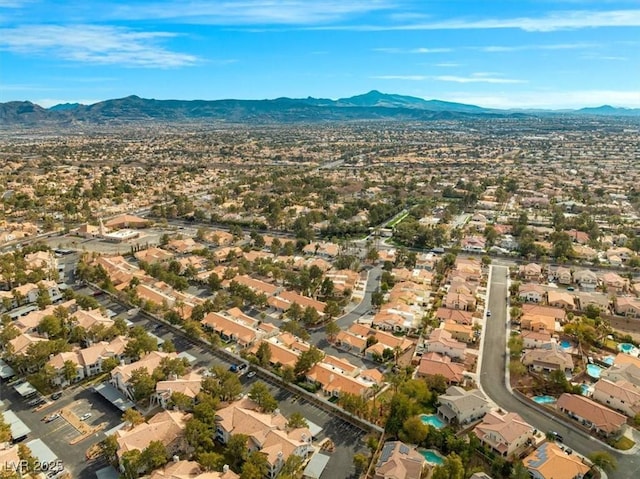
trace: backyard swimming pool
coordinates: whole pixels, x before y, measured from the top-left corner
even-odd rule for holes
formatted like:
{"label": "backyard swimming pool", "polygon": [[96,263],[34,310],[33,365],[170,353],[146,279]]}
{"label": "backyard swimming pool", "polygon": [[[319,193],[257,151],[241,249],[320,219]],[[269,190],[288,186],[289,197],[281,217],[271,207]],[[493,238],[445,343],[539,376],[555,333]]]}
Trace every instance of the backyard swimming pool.
{"label": "backyard swimming pool", "polygon": [[635,355],[637,356],[639,352],[638,348],[636,348],[633,344],[629,343],[620,343],[618,346],[618,350],[626,354]]}
{"label": "backyard swimming pool", "polygon": [[434,414],[421,414],[420,418],[423,424],[426,424],[436,428],[437,429],[441,429],[445,425],[443,421],[437,416]]}
{"label": "backyard swimming pool", "polygon": [[554,403],[556,402],[556,398],[546,395],[542,395],[544,396],[536,396],[532,397],[533,401],[539,404],[549,404]]}
{"label": "backyard swimming pool", "polygon": [[605,364],[612,365],[613,365],[615,361],[615,357],[613,356],[606,356],[608,357],[604,357],[602,360]]}
{"label": "backyard swimming pool", "polygon": [[581,395],[586,396],[590,396],[592,393],[592,389],[589,385],[585,384],[582,384],[580,387],[581,391]]}
{"label": "backyard swimming pool", "polygon": [[444,457],[435,450],[430,449],[428,450],[422,450],[418,452],[424,457],[426,461],[432,464],[438,465],[442,465],[444,462]]}
{"label": "backyard swimming pool", "polygon": [[594,364],[588,364],[586,370],[587,373],[591,378],[595,379],[599,379],[601,375],[603,368]]}
{"label": "backyard swimming pool", "polygon": [[572,346],[571,342],[567,340],[563,340],[562,342],[561,340],[560,346],[564,349],[568,349],[572,347]]}

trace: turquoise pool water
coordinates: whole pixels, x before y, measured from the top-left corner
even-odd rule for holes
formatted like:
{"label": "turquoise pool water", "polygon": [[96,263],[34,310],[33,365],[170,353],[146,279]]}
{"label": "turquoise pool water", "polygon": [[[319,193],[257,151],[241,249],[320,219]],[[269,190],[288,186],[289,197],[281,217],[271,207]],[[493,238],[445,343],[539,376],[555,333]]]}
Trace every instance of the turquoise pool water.
{"label": "turquoise pool water", "polygon": [[635,347],[633,344],[629,343],[622,343],[618,345],[619,350],[625,353],[628,353],[632,351]]}
{"label": "turquoise pool water", "polygon": [[425,424],[429,425],[436,428],[437,429],[441,429],[445,425],[444,423],[440,418],[433,414],[423,414],[419,416],[424,425]]}
{"label": "turquoise pool water", "polygon": [[444,463],[444,459],[440,454],[433,450],[423,450],[419,452],[423,457],[424,457],[426,461],[432,464],[438,465],[442,465]]}
{"label": "turquoise pool water", "polygon": [[556,398],[546,395],[542,395],[544,396],[535,396],[531,399],[535,402],[539,404],[549,404],[554,403],[556,402]]}
{"label": "turquoise pool water", "polygon": [[587,384],[583,384],[580,386],[581,392],[581,394],[584,396],[589,396],[591,392],[591,388]]}
{"label": "turquoise pool water", "polygon": [[588,364],[587,367],[587,373],[590,377],[595,379],[599,379],[602,371],[602,367],[592,364]]}
{"label": "turquoise pool water", "polygon": [[602,360],[605,364],[612,365],[613,365],[615,361],[615,357],[613,356],[608,356],[602,359]]}
{"label": "turquoise pool water", "polygon": [[560,345],[563,349],[567,349],[571,347],[572,346],[570,342],[571,341],[566,340],[562,340],[564,341],[561,341]]}

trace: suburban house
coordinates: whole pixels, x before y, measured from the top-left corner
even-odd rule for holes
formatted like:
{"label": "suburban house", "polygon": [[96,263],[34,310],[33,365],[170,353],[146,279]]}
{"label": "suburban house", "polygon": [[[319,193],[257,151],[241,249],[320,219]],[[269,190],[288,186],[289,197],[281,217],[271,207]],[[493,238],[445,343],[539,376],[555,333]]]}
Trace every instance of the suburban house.
{"label": "suburban house", "polygon": [[604,436],[609,436],[618,434],[626,423],[627,417],[581,395],[569,394],[566,393],[561,395],[556,404],[556,408],[589,429]]}
{"label": "suburban house", "polygon": [[519,276],[524,279],[528,281],[535,282],[539,282],[542,276],[542,268],[539,264],[535,263],[531,263],[524,265],[519,266]]}
{"label": "suburban house", "polygon": [[147,249],[139,251],[133,254],[138,261],[151,264],[158,263],[166,262],[170,260],[174,257],[174,254],[166,250],[156,247],[152,247]]}
{"label": "suburban house", "polygon": [[560,369],[567,373],[573,372],[574,364],[571,355],[555,345],[550,348],[543,348],[528,350],[525,351],[522,357],[523,364],[533,371],[543,373],[548,373],[552,371]]}
{"label": "suburban house", "polygon": [[554,307],[541,305],[537,304],[523,304],[522,309],[523,315],[531,314],[532,315],[546,316],[551,317],[558,321],[562,323],[566,320],[567,314],[565,310],[561,308]]}
{"label": "suburban house", "polygon": [[363,380],[362,378],[352,376],[346,371],[337,366],[327,363],[323,361],[316,364],[307,372],[306,376],[307,382],[320,385],[322,392],[327,396],[333,396],[337,397],[345,393],[352,394],[358,396],[368,397],[371,392],[372,382]]}
{"label": "suburban house", "polygon": [[277,411],[273,413],[262,413],[258,411],[258,406],[249,399],[245,397],[221,409],[216,412],[216,439],[226,445],[232,435],[241,434],[248,436],[247,448],[251,451],[260,451],[265,454],[269,465],[268,478],[275,478],[289,456],[295,455],[305,459],[314,449],[312,442],[312,434],[308,428],[287,429],[287,418]]}
{"label": "suburban house", "polygon": [[602,275],[601,279],[603,284],[606,289],[607,293],[620,294],[627,291],[629,287],[629,280],[621,277],[621,276],[614,272],[607,272]]}
{"label": "suburban house", "polygon": [[594,386],[592,398],[597,401],[625,414],[630,417],[635,417],[640,411],[640,387],[636,386],[631,382],[624,380],[613,381],[602,377]]}
{"label": "suburban house", "polygon": [[188,446],[184,436],[186,422],[190,419],[191,415],[180,411],[162,411],[154,416],[148,421],[129,429],[122,428],[117,430],[115,434],[118,446],[117,454],[120,459],[126,451],[137,450],[142,451],[153,441],[159,441],[163,443],[170,455],[178,454],[186,451]]}
{"label": "suburban house", "polygon": [[523,342],[523,347],[526,349],[531,349],[547,347],[551,344],[552,339],[552,335],[545,330],[538,331],[534,330],[522,330],[521,335]]}
{"label": "suburban house", "polygon": [[226,465],[223,466],[222,472],[214,471],[204,471],[197,462],[181,460],[170,462],[162,468],[154,471],[149,477],[149,479],[238,479],[241,477],[235,473]]}
{"label": "suburban house", "polygon": [[549,306],[560,308],[567,310],[571,310],[575,309],[575,302],[573,297],[570,293],[563,291],[559,291],[551,290],[547,292],[547,299]]}
{"label": "suburban house", "polygon": [[628,296],[616,296],[614,300],[614,305],[616,314],[627,317],[636,318],[640,318],[640,299],[634,297]]}
{"label": "suburban house", "polygon": [[598,284],[598,278],[595,272],[586,269],[585,269],[574,272],[574,280],[579,286],[582,290],[587,291],[594,291]]}
{"label": "suburban house", "polygon": [[520,319],[520,325],[522,330],[527,330],[531,331],[544,332],[551,334],[555,333],[556,327],[556,321],[553,317],[540,315],[531,314],[525,313]]}
{"label": "suburban house", "polygon": [[441,324],[441,328],[450,333],[453,339],[462,342],[466,343],[470,343],[475,342],[476,338],[473,327],[468,325],[461,324],[451,321],[446,321]]}
{"label": "suburban house", "polygon": [[446,308],[457,310],[474,311],[476,308],[477,300],[474,294],[472,294],[471,290],[462,283],[453,283],[444,298],[443,303]]}
{"label": "suburban house", "polygon": [[[120,363],[125,362],[125,349],[129,339],[123,336],[118,336],[110,342],[101,341],[86,348],[68,352],[63,352],[55,355],[49,359],[48,364],[54,368],[56,375],[53,379],[54,384],[59,385],[66,385],[102,373],[102,362],[108,358],[114,358]],[[76,376],[68,379],[65,375],[65,362],[69,361],[75,365],[76,371]]]}
{"label": "suburban house", "polygon": [[177,353],[167,353],[159,351],[153,351],[142,357],[138,361],[128,364],[118,366],[111,371],[111,376],[110,383],[126,395],[129,399],[133,399],[132,392],[130,386],[129,381],[133,372],[138,369],[145,369],[150,375],[158,367],[164,358],[174,359],[178,357]]}
{"label": "suburban house", "polygon": [[452,321],[460,324],[473,325],[473,313],[468,311],[452,309],[441,307],[436,310],[436,318],[440,321]]}
{"label": "suburban house", "polygon": [[438,398],[439,404],[437,412],[439,416],[449,423],[454,422],[459,425],[463,425],[471,423],[482,418],[490,409],[489,403],[485,395],[477,389],[473,389],[468,391],[458,386],[450,386],[443,395]]}
{"label": "suburban house", "polygon": [[248,324],[237,319],[227,317],[217,312],[210,312],[203,318],[201,322],[204,327],[218,334],[223,342],[235,342],[240,348],[246,348],[250,347],[264,335],[261,332],[254,328],[254,324]]}
{"label": "suburban house", "polygon": [[443,376],[448,384],[456,385],[463,384],[465,370],[462,364],[458,363],[453,363],[449,357],[433,352],[424,354],[421,358],[417,371],[417,377]]}
{"label": "suburban house", "polygon": [[512,457],[520,450],[531,443],[534,437],[534,428],[523,420],[517,413],[502,413],[495,411],[491,411],[484,416],[481,423],[476,426],[473,431],[483,444],[489,447],[503,457]]}
{"label": "suburban house", "polygon": [[429,352],[434,352],[451,357],[453,359],[464,360],[466,348],[466,344],[456,340],[452,336],[450,332],[443,329],[434,329],[430,334],[428,339],[425,342],[425,349]]}
{"label": "suburban house", "polygon": [[523,464],[533,479],[582,479],[589,472],[590,468],[587,464],[583,463],[577,456],[568,454],[556,444],[552,442],[545,442],[523,460]]}
{"label": "suburban house", "polygon": [[422,479],[427,463],[425,458],[412,447],[405,444],[399,441],[391,441],[385,443],[382,448],[379,459],[374,471],[373,479]]}
{"label": "suburban house", "polygon": [[549,271],[549,277],[554,281],[560,284],[566,285],[571,284],[572,280],[572,274],[571,269],[560,266]]}
{"label": "suburban house", "polygon": [[164,409],[167,409],[173,393],[180,393],[194,400],[197,395],[200,392],[203,376],[195,372],[191,372],[180,378],[173,378],[166,380],[157,382],[155,391],[151,398],[151,405],[158,405]]}
{"label": "suburban house", "polygon": [[527,302],[539,303],[543,302],[545,295],[545,290],[541,285],[533,283],[528,283],[520,285],[518,295],[521,300]]}

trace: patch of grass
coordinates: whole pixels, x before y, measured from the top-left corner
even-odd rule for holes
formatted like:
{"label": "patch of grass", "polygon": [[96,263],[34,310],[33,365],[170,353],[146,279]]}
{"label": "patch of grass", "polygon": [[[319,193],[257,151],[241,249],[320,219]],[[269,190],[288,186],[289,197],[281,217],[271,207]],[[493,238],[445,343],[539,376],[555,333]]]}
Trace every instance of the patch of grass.
{"label": "patch of grass", "polygon": [[635,442],[629,438],[625,436],[622,436],[616,440],[611,441],[611,446],[619,450],[627,450],[632,448],[635,444]]}

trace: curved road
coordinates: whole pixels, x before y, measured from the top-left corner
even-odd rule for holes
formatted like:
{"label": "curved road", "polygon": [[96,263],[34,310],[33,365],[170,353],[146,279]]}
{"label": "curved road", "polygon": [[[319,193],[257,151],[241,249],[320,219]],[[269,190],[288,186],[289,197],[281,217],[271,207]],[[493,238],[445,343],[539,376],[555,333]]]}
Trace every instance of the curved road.
{"label": "curved road", "polygon": [[563,422],[536,409],[529,404],[518,399],[507,388],[505,383],[507,315],[507,304],[506,300],[508,289],[507,280],[508,268],[503,266],[492,266],[492,274],[488,302],[492,316],[488,318],[485,326],[480,381],[483,390],[498,406],[508,411],[516,412],[534,427],[541,431],[555,431],[563,436],[565,444],[581,454],[586,455],[596,450],[606,450],[618,461],[618,468],[608,476],[617,479],[635,478],[640,472],[640,454],[623,454],[604,445],[589,435],[568,425]]}

